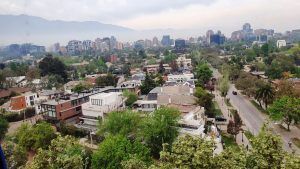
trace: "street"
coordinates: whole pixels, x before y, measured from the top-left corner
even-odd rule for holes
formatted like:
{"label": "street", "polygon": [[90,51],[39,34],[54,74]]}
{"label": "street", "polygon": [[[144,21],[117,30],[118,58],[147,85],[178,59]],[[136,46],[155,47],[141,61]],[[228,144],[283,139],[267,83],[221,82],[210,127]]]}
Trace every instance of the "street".
{"label": "street", "polygon": [[[227,98],[229,98],[232,105],[238,112],[246,127],[252,134],[257,135],[259,132],[264,123],[269,121],[269,125],[273,130],[273,132],[281,136],[283,142],[283,146],[287,151],[291,152],[293,151],[288,145],[289,141],[290,143],[291,138],[299,137],[300,135],[300,131],[297,127],[293,126],[291,126],[291,131],[289,132],[283,129],[277,124],[276,124],[270,120],[269,120],[268,116],[262,113],[253,105],[252,104],[247,97],[243,95],[237,90],[233,84],[230,84],[230,88],[228,92]],[[218,79],[218,78],[222,76],[216,69],[212,68],[213,72],[213,76]],[[293,144],[292,147],[297,154],[299,154],[300,152],[299,148],[297,147]],[[238,95],[233,95],[231,91],[237,91]]]}

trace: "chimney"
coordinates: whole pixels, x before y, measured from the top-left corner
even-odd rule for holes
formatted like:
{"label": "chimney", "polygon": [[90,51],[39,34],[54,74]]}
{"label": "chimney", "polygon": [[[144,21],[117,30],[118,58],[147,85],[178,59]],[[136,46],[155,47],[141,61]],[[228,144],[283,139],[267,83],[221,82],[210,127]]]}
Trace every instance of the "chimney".
{"label": "chimney", "polygon": [[163,91],[163,87],[159,87],[161,88],[161,94]]}
{"label": "chimney", "polygon": [[190,87],[190,94],[193,95],[194,91],[193,93],[193,88]]}
{"label": "chimney", "polygon": [[171,100],[172,102],[171,97],[169,94],[169,100],[168,98],[169,104],[171,104]]}

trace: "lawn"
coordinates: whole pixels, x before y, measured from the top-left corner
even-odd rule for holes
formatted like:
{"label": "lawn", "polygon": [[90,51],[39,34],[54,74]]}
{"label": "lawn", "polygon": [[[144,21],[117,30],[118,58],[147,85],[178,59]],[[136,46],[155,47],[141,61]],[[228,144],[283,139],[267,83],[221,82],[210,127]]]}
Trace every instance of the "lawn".
{"label": "lawn", "polygon": [[292,142],[299,148],[300,148],[300,139],[296,138],[292,138]]}
{"label": "lawn", "polygon": [[230,147],[237,148],[238,148],[238,145],[235,140],[234,136],[233,136],[229,134],[221,132],[223,133],[221,133],[222,139],[223,143],[224,141],[225,147],[226,148]]}
{"label": "lawn", "polygon": [[214,101],[213,103],[214,107],[214,114],[217,116],[223,115],[219,107],[217,102]]}
{"label": "lawn", "polygon": [[251,103],[261,112],[265,114],[268,114],[268,112],[259,105],[255,100],[251,100]]}

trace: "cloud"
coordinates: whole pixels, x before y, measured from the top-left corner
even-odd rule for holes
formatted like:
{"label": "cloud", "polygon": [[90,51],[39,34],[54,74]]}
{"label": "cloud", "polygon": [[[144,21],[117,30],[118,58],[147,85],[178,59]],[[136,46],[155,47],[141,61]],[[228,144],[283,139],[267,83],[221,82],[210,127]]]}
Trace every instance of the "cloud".
{"label": "cloud", "polygon": [[1,0],[0,5],[0,10],[2,14],[24,14],[40,16],[49,19],[77,20],[95,20],[112,23],[126,19],[129,19],[141,15],[145,15],[160,12],[167,10],[174,9],[179,9],[185,6],[193,4],[199,4],[208,5],[214,2],[216,0],[150,0],[146,1],[140,0]]}
{"label": "cloud", "polygon": [[203,33],[208,29],[220,29],[228,35],[234,30],[239,30],[244,22],[250,22],[254,28],[272,28],[278,31],[283,31],[300,28],[300,22],[298,21],[300,17],[300,0],[284,0],[286,1],[278,0],[220,0],[208,6],[200,4],[186,6],[179,9],[172,9],[148,15],[141,15],[137,17],[119,22],[120,24],[138,29],[172,28],[183,29],[199,29]]}
{"label": "cloud", "polygon": [[282,31],[300,28],[300,0],[208,0],[119,0],[0,0],[0,14],[24,14],[38,16],[48,19],[73,20],[80,21],[94,20],[106,23],[117,24],[139,30],[165,28],[184,29],[193,30],[193,32],[204,33],[208,29],[220,30],[228,35],[233,31],[240,29],[242,24],[246,22],[250,22],[254,28],[271,28],[277,31]]}

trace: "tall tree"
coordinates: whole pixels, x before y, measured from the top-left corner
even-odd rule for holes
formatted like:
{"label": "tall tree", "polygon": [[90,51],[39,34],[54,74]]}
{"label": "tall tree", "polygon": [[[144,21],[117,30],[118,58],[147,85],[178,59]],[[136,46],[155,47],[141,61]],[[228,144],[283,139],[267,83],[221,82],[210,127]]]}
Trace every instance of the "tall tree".
{"label": "tall tree", "polygon": [[48,149],[39,149],[37,153],[34,157],[32,162],[27,164],[26,169],[33,169],[50,168],[79,169],[85,168],[89,168],[90,166],[91,153],[87,150],[74,138],[70,136],[66,136],[64,137],[58,136],[56,139],[52,140],[51,144]]}
{"label": "tall tree", "polygon": [[219,81],[219,86],[218,86],[222,96],[225,97],[226,97],[226,96],[228,92],[230,87],[229,84],[229,76],[227,72]]}
{"label": "tall tree", "polygon": [[260,87],[256,92],[255,99],[257,99],[261,104],[261,101],[263,101],[265,105],[266,110],[268,106],[273,101],[275,96],[275,92],[273,88],[270,84],[265,84],[261,86]]}
{"label": "tall tree", "polygon": [[40,62],[39,63],[39,67],[42,76],[51,75],[57,75],[64,79],[64,81],[66,81],[68,76],[67,75],[66,68],[65,64],[58,59],[59,58],[55,58],[50,54],[49,54]]}
{"label": "tall tree", "polygon": [[92,157],[92,169],[104,168],[109,169],[122,168],[122,162],[129,160],[131,158],[135,158],[139,159],[148,163],[151,161],[149,154],[149,149],[146,147],[141,143],[136,141],[135,142],[131,142],[124,136],[120,135],[116,135],[114,136],[110,136],[105,139],[102,143],[100,143],[98,150],[96,150]]}
{"label": "tall tree", "polygon": [[274,101],[274,103],[268,108],[268,112],[269,112],[272,119],[275,120],[281,120],[287,125],[288,129],[289,130],[290,130],[290,126],[293,121],[298,122],[300,119],[300,98],[295,98],[288,96],[284,96]]}
{"label": "tall tree", "polygon": [[142,82],[142,86],[140,86],[141,90],[142,95],[143,94],[147,94],[153,89],[157,86],[152,76],[150,76],[147,72],[145,78],[145,79],[143,83]]}
{"label": "tall tree", "polygon": [[128,91],[124,91],[123,94],[124,97],[126,98],[125,105],[131,108],[133,105],[138,99],[138,97],[136,93]]}
{"label": "tall tree", "polygon": [[196,89],[194,95],[197,99],[196,100],[197,104],[205,108],[206,111],[209,112],[212,110],[213,106],[213,101],[212,103],[213,95],[209,93],[202,88],[200,87],[196,87]]}
{"label": "tall tree", "polygon": [[4,138],[9,126],[9,124],[6,119],[4,119],[0,114],[0,143],[3,138]]}
{"label": "tall tree", "polygon": [[152,115],[147,116],[144,120],[141,125],[140,135],[143,140],[144,140],[146,144],[151,150],[152,155],[157,158],[159,155],[159,153],[162,149],[162,145],[163,143],[167,143],[171,144],[174,141],[178,134],[178,129],[174,126],[177,126],[180,115],[180,113],[178,110],[171,108],[167,108],[166,107],[155,110]]}
{"label": "tall tree", "polygon": [[116,86],[117,84],[118,78],[115,76],[109,73],[110,74],[108,74],[105,76],[101,76],[96,79],[96,85],[99,86],[103,86],[101,87],[108,86]]}
{"label": "tall tree", "polygon": [[118,134],[128,136],[136,135],[141,120],[140,116],[136,113],[128,110],[129,111],[116,111],[109,113],[105,120],[101,122],[100,121],[99,129],[99,133],[102,134],[107,134],[116,135]]}
{"label": "tall tree", "polygon": [[213,72],[206,63],[203,63],[199,64],[196,68],[196,76],[200,83],[204,84],[203,85],[207,83],[209,81],[213,74]]}

